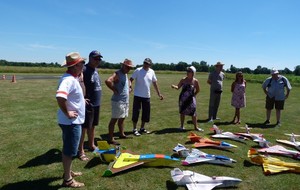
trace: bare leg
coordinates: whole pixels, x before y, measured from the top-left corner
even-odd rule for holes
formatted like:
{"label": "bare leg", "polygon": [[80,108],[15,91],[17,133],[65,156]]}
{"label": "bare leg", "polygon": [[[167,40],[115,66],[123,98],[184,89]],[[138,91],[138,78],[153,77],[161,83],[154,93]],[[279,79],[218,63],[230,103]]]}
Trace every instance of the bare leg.
{"label": "bare leg", "polygon": [[133,122],[133,130],[136,130],[137,128],[137,122]]}
{"label": "bare leg", "polygon": [[118,120],[118,124],[120,135],[121,136],[125,137],[126,136],[124,132],[124,122],[125,118],[119,118]]}
{"label": "bare leg", "polygon": [[141,128],[144,129],[145,125],[146,122],[142,121],[141,124]]}
{"label": "bare leg", "polygon": [[266,113],[267,120],[270,120],[271,112],[272,111],[268,109],[267,108]]}
{"label": "bare leg", "polygon": [[240,124],[240,108],[236,108],[237,124]]}
{"label": "bare leg", "polygon": [[280,122],[281,118],[281,111],[282,110],[276,109],[276,114],[277,122]]}
{"label": "bare leg", "polygon": [[194,127],[195,130],[198,130],[197,123],[197,117],[196,116],[192,116],[192,120]]}
{"label": "bare leg", "polygon": [[113,141],[114,139],[114,129],[115,123],[116,123],[118,119],[111,118],[108,128],[109,130],[109,135],[108,133],[109,139],[109,141]]}
{"label": "bare leg", "polygon": [[179,126],[183,129],[184,128],[184,124],[185,116],[184,114],[180,114],[180,120],[181,126]]}
{"label": "bare leg", "polygon": [[92,128],[88,128],[87,130],[88,138],[88,142],[89,148],[93,150],[93,149],[97,148],[96,147],[94,143],[95,130],[95,126],[92,126]]}
{"label": "bare leg", "polygon": [[84,144],[85,134],[87,130],[87,129],[82,127],[82,132],[79,145],[79,156],[83,154],[84,154]]}
{"label": "bare leg", "polygon": [[64,180],[66,180],[66,181],[71,179],[72,178],[71,174],[72,158],[72,157],[67,156],[62,153],[62,160],[64,172]]}

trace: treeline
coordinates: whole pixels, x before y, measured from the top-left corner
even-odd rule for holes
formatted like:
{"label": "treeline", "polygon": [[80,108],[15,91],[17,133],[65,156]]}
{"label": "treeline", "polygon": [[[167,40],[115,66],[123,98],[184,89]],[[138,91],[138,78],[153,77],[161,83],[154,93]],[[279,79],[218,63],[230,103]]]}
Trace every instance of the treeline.
{"label": "treeline", "polygon": [[[214,65],[212,65],[206,64],[208,63],[204,61],[196,62],[195,61],[190,64],[189,64],[185,62],[179,62],[176,64],[172,63],[168,64],[164,63],[155,63],[151,66],[154,70],[169,71],[185,71],[187,67],[192,65],[196,68],[197,72],[210,72],[214,69]],[[0,66],[9,66],[42,67],[61,67],[61,64],[57,63],[58,62],[53,63],[53,62],[49,63],[41,62],[42,63],[22,62],[12,62],[4,60],[0,60]],[[254,74],[269,74],[270,72],[270,68],[263,67],[261,66],[257,66],[257,68],[253,70],[247,67],[243,68],[238,68],[232,65],[231,65],[229,69],[225,70],[225,72],[230,73],[235,73],[239,71],[242,71],[243,73]],[[116,69],[120,68],[120,63],[111,63],[104,61],[102,61],[101,65],[100,63],[100,68],[112,69]],[[289,70],[291,69],[286,68],[283,70],[278,71],[283,74],[293,74],[297,76],[300,76],[300,65],[296,66],[294,71]],[[143,66],[141,65],[136,65],[136,67]]]}

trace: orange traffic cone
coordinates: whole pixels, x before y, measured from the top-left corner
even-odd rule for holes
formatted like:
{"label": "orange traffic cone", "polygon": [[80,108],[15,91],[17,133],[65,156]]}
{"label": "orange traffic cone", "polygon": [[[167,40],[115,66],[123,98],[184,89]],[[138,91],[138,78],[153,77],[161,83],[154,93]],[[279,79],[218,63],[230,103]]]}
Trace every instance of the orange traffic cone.
{"label": "orange traffic cone", "polygon": [[16,76],[14,74],[12,77],[12,81],[10,82],[15,83],[16,83]]}

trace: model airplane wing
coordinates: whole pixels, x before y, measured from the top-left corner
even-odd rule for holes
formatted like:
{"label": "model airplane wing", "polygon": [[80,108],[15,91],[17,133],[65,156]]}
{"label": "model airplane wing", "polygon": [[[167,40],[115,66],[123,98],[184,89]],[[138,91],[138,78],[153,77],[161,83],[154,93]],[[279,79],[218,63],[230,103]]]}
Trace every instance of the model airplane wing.
{"label": "model airplane wing", "polygon": [[296,149],[300,150],[300,142],[295,142],[297,141],[293,142],[289,140],[282,140],[276,139],[276,143],[277,142],[291,146],[295,147]]}
{"label": "model airplane wing", "polygon": [[201,190],[199,189],[204,190],[210,190],[216,187],[217,186],[221,185],[223,183],[216,183],[214,184],[188,184],[186,185],[188,189],[189,190]]}
{"label": "model airplane wing", "polygon": [[141,165],[152,166],[156,167],[157,166],[167,166],[177,161],[181,161],[179,159],[171,157],[166,155],[160,154],[147,154],[139,155],[132,153],[127,150],[125,151],[127,152],[123,151],[119,156],[118,155],[116,160],[109,165],[108,169],[104,172],[103,176],[110,176],[116,173],[136,167]]}

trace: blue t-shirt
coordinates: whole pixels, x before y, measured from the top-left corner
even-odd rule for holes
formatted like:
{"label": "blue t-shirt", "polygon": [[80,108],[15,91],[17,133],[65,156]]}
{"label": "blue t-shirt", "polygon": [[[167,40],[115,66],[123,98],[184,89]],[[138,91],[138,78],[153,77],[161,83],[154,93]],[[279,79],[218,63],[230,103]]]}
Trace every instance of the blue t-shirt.
{"label": "blue t-shirt", "polygon": [[86,89],[86,93],[85,98],[90,100],[90,104],[95,107],[98,106],[100,106],[101,102],[102,89],[101,82],[98,72],[98,70],[89,66],[90,65],[86,64],[83,69],[84,84]]}

